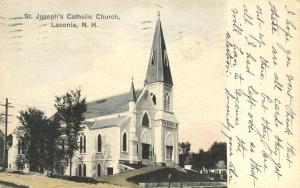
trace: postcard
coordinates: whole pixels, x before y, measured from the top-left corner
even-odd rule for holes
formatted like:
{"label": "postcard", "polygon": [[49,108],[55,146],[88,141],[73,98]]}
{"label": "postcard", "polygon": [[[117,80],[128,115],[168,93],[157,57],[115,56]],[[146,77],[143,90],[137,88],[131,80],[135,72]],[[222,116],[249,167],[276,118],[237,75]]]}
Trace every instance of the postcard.
{"label": "postcard", "polygon": [[1,0],[0,5],[0,68],[0,187],[30,187],[34,188],[73,187],[212,187],[224,188],[300,187],[298,179],[300,167],[300,130],[299,126],[300,100],[300,31],[300,2],[291,0],[286,1],[278,0],[261,1],[221,0],[208,1],[202,0],[175,1],[159,0],[152,1],[90,0],[54,0]]}

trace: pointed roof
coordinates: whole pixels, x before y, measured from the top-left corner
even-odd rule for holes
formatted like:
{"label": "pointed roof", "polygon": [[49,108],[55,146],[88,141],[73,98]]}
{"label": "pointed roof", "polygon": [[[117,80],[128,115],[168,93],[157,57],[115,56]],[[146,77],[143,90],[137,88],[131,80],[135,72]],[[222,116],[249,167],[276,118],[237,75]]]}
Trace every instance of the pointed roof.
{"label": "pointed roof", "polygon": [[169,62],[167,54],[165,42],[161,25],[159,11],[156,26],[151,52],[150,57],[150,58],[146,75],[145,84],[148,84],[156,82],[162,82],[166,83],[170,85],[173,85],[171,73],[169,65]]}
{"label": "pointed roof", "polygon": [[133,77],[132,79],[131,86],[129,96],[129,101],[133,101],[136,102],[136,98],[137,100],[136,95],[133,81]]}

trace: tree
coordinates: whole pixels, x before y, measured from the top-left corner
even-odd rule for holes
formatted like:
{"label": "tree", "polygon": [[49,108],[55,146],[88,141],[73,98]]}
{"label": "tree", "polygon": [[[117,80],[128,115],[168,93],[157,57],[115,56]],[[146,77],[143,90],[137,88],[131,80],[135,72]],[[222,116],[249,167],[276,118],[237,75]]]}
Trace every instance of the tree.
{"label": "tree", "polygon": [[63,134],[60,121],[58,115],[56,114],[58,113],[54,114],[52,118],[49,119],[47,126],[44,131],[48,133],[46,137],[45,138],[45,145],[46,149],[45,164],[46,167],[51,170],[51,174],[53,173],[55,164],[58,160],[59,161],[64,158],[64,152],[62,147],[62,134]]}
{"label": "tree", "polygon": [[29,171],[35,171],[39,172],[43,170],[44,162],[44,157],[45,157],[44,153],[45,136],[46,134],[44,130],[47,125],[47,118],[42,111],[35,108],[28,108],[27,110],[21,111],[19,116],[17,117],[21,124],[16,130],[16,135],[19,142],[22,143],[22,149],[24,154],[23,158],[25,163],[29,164]]}
{"label": "tree", "polygon": [[227,163],[227,146],[225,142],[214,142],[212,146],[210,147],[209,151],[212,158],[215,163],[214,164],[219,161],[223,160],[225,163],[226,165]]}
{"label": "tree", "polygon": [[70,177],[72,174],[72,160],[75,154],[79,147],[78,142],[78,138],[80,133],[83,129],[82,123],[83,123],[85,119],[84,116],[84,112],[86,112],[87,108],[86,99],[81,97],[81,90],[79,89],[75,89],[77,90],[72,90],[61,96],[56,96],[55,99],[55,106],[57,110],[57,114],[60,121],[61,120],[64,124],[64,128],[63,126],[65,136],[66,138],[66,154],[69,160],[70,164]]}
{"label": "tree", "polygon": [[202,149],[200,149],[198,153],[193,153],[191,163],[192,163],[192,167],[194,170],[198,170],[198,171],[204,168],[208,168],[210,166],[208,165],[210,160],[209,152],[205,151]]}
{"label": "tree", "polygon": [[192,164],[192,168],[195,170],[201,170],[203,167],[207,169],[214,168],[216,164],[220,161],[224,161],[224,162],[226,166],[227,158],[227,147],[225,142],[214,142],[207,151],[205,151],[202,149],[200,149],[198,153],[196,153],[192,154],[192,158],[191,162]]}
{"label": "tree", "polygon": [[179,142],[179,147],[180,153],[185,154],[185,155],[189,154],[191,148],[191,144],[188,142],[181,142],[180,144]]}
{"label": "tree", "polygon": [[189,157],[190,150],[191,148],[191,144],[188,142],[180,142],[179,144],[178,142],[179,150],[179,166],[184,167],[184,164],[187,157]]}
{"label": "tree", "polygon": [[18,170],[23,170],[25,166],[24,157],[23,155],[17,155],[16,162],[16,163]]}

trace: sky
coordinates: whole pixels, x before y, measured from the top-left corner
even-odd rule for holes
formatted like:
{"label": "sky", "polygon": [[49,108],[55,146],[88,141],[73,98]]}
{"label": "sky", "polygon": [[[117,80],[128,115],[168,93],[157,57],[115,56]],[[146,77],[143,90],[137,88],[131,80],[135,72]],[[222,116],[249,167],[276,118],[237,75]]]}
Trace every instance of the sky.
{"label": "sky", "polygon": [[[142,88],[147,69],[157,16],[159,10],[174,84],[174,112],[179,122],[179,141],[191,141],[193,151],[197,151],[201,148],[206,150],[215,141],[225,141],[220,131],[222,122],[224,118],[225,101],[224,94],[225,83],[224,70],[224,43],[226,23],[226,2],[221,0],[211,1],[138,1],[99,1],[87,1],[80,0],[75,2],[67,0],[63,1],[21,1],[14,0],[10,1],[5,0],[0,2],[0,103],[4,103],[7,97],[15,108],[9,109],[10,115],[9,133],[18,125],[17,116],[19,111],[34,106],[44,111],[48,117],[56,110],[53,105],[55,96],[64,94],[66,91],[80,87],[88,101],[129,91],[132,75],[136,88]],[[70,14],[117,14],[121,20],[96,20],[100,28],[54,28],[50,27],[52,21],[46,20],[42,21],[21,19],[8,19],[15,17],[24,17],[24,14],[55,14]],[[10,26],[17,23],[22,25]],[[71,20],[64,20],[67,24]],[[0,111],[4,113],[4,107]]]}

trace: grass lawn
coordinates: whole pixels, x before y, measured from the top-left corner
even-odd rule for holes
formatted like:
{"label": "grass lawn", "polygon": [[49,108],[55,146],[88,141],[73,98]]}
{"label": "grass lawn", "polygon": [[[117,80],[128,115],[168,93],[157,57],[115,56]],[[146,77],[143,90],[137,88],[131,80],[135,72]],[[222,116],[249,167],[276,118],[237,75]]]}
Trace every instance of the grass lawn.
{"label": "grass lawn", "polygon": [[121,186],[118,186],[109,184],[101,183],[94,184],[82,183],[74,182],[66,180],[61,179],[51,178],[45,176],[39,175],[28,175],[16,174],[1,172],[0,175],[0,186],[1,188],[1,183],[2,181],[2,185],[6,183],[10,183],[12,185],[21,185],[26,186],[32,188],[52,188],[56,187],[71,188],[117,188]]}
{"label": "grass lawn", "polygon": [[97,180],[110,182],[111,184],[118,185],[126,187],[137,188],[141,188],[138,185],[128,181],[127,179],[134,176],[154,171],[163,168],[159,166],[148,166],[146,167],[145,167],[131,171],[121,173],[110,176],[103,176],[95,179],[97,179]]}
{"label": "grass lawn", "polygon": [[83,181],[80,177],[54,176],[52,178],[36,174],[27,175],[11,173],[0,173],[0,188],[1,186],[1,181],[3,186],[5,182],[11,183],[16,185],[20,185],[27,186],[33,188],[52,188],[56,187],[71,188],[111,188],[124,187],[139,188],[138,183],[165,183],[169,181],[169,174],[172,174],[171,178],[171,182],[180,182],[204,182],[209,184],[209,182],[216,183],[209,179],[209,175],[201,175],[192,171],[188,171],[187,173],[180,171],[174,168],[169,168],[157,166],[148,166],[142,168],[131,171],[121,173],[110,176],[102,176],[98,178],[86,178],[83,180],[89,183],[77,182],[73,181]]}

